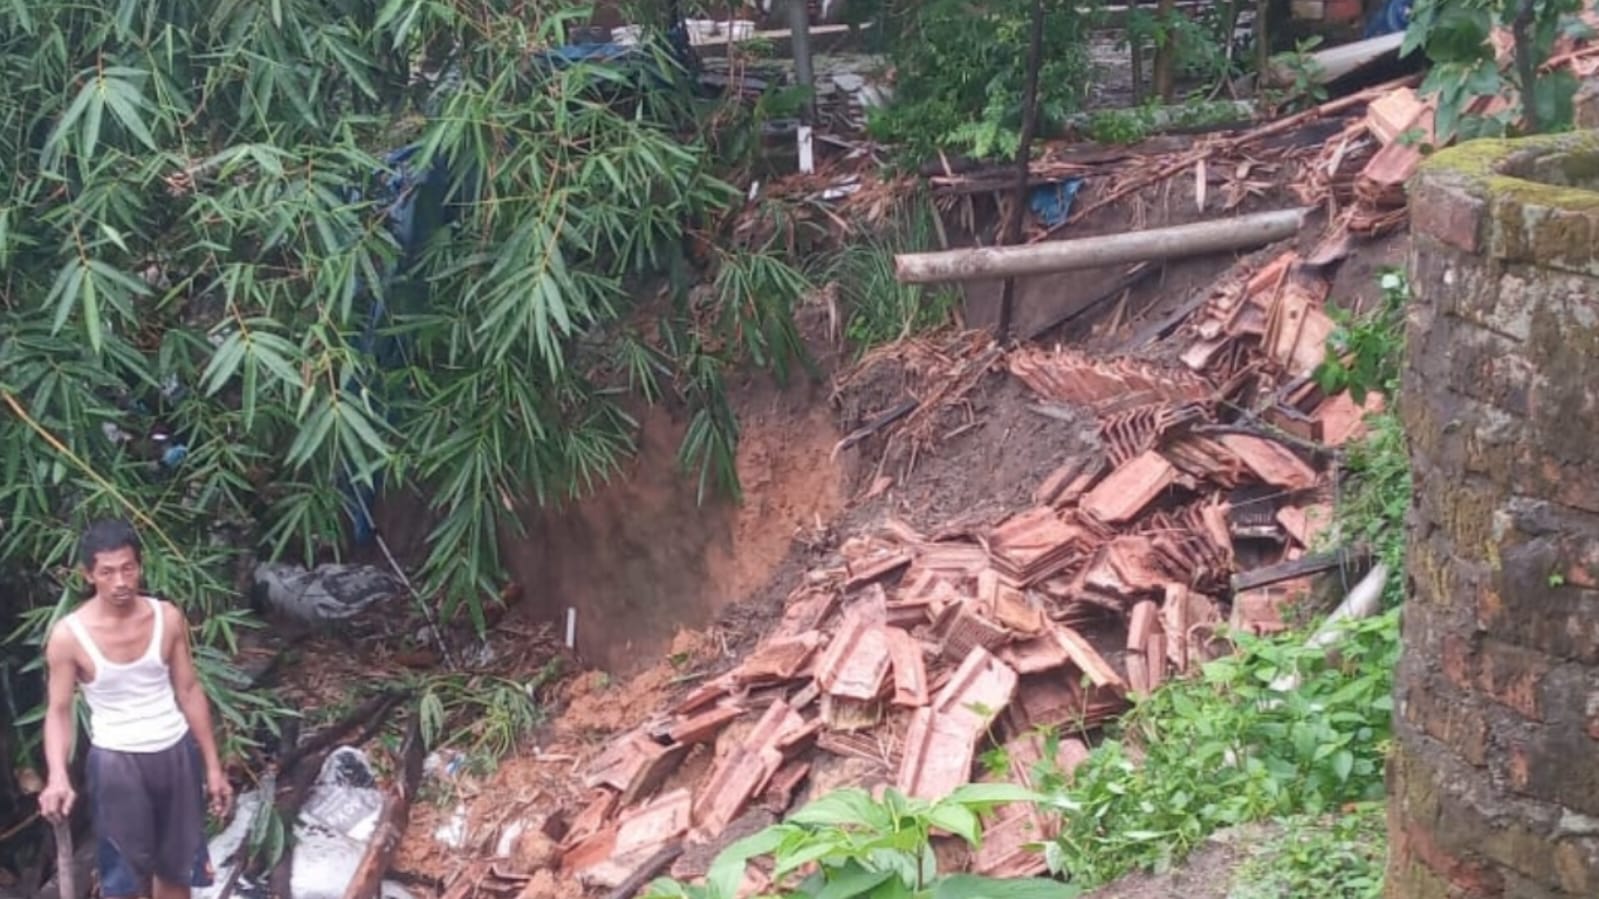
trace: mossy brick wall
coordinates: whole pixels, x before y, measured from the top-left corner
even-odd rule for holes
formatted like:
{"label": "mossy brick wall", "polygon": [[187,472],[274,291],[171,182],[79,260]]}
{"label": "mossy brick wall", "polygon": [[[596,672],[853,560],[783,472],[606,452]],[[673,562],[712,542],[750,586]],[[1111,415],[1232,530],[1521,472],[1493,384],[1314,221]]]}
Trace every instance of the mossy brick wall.
{"label": "mossy brick wall", "polygon": [[1402,656],[1396,682],[1397,738],[1389,769],[1390,853],[1386,895],[1408,899],[1599,896],[1599,269],[1599,136],[1570,135],[1529,141],[1472,143],[1436,155],[1412,184],[1412,282],[1417,294],[1408,325],[1408,351],[1401,404],[1417,481],[1410,525]]}

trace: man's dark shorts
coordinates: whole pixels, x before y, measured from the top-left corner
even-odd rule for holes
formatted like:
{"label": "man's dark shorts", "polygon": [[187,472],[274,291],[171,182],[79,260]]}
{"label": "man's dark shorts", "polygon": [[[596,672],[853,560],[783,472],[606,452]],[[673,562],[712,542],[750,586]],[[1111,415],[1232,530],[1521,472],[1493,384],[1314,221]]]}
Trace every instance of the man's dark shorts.
{"label": "man's dark shorts", "polygon": [[206,844],[206,819],[203,765],[192,733],[173,746],[156,753],[128,753],[92,747],[88,759],[88,782],[92,814],[99,839],[97,858],[103,898],[126,899],[148,895],[148,884],[152,875],[167,883],[209,887],[213,876]]}

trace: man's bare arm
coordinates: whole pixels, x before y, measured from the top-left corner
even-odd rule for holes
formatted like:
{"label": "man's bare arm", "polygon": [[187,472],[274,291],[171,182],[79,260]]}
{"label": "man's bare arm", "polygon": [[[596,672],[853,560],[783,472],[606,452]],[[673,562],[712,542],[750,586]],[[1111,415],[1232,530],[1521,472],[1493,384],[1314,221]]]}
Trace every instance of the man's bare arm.
{"label": "man's bare arm", "polygon": [[231,790],[219,758],[209,702],[199,681],[193,661],[186,619],[178,607],[162,602],[162,613],[167,615],[167,629],[174,634],[170,668],[176,699],[200,750],[206,770],[207,789],[215,812],[219,817],[226,815],[231,803]]}
{"label": "man's bare arm", "polygon": [[43,739],[47,770],[47,784],[39,799],[42,814],[53,821],[65,819],[70,813],[76,797],[71,785],[69,762],[75,734],[73,703],[78,673],[74,652],[74,643],[64,628],[58,625],[52,632],[46,644],[47,684],[47,705],[43,731]]}

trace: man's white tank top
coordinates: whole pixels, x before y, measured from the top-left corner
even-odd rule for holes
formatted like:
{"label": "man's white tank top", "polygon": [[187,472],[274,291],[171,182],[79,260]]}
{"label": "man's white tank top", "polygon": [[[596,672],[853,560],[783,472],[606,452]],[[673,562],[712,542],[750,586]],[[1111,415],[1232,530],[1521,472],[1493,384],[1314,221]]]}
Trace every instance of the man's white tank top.
{"label": "man's white tank top", "polygon": [[130,663],[120,664],[107,661],[74,611],[63,620],[95,665],[94,680],[82,685],[90,710],[90,737],[92,745],[107,750],[135,753],[159,752],[177,744],[188,732],[188,724],[177,704],[168,666],[162,656],[164,617],[159,601],[146,596],[155,616],[150,646],[141,657]]}

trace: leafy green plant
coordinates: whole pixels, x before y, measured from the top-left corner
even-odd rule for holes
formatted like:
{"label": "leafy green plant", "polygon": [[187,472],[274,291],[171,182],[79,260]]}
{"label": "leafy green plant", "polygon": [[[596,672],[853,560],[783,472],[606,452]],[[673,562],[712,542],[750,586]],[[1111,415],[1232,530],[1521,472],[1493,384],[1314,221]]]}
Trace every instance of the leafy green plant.
{"label": "leafy green plant", "polygon": [[[1098,885],[1137,867],[1162,867],[1181,858],[1213,831],[1282,814],[1329,812],[1349,802],[1381,797],[1383,761],[1391,733],[1392,675],[1398,652],[1397,610],[1348,626],[1335,659],[1319,648],[1305,648],[1302,634],[1263,639],[1236,633],[1237,654],[1206,663],[1199,676],[1169,684],[1139,703],[1121,722],[1118,735],[1098,747],[1050,802],[1067,820],[1059,839],[1045,848],[1050,867],[1080,884]],[[1272,687],[1273,682],[1288,674],[1298,675],[1298,687],[1285,691]]]}
{"label": "leafy green plant", "polygon": [[[429,498],[427,551],[415,580],[446,618],[461,612],[477,624],[501,574],[497,547],[528,505],[591,491],[634,451],[635,422],[621,410],[629,395],[680,399],[701,418],[683,452],[708,492],[736,486],[736,430],[717,371],[748,364],[781,373],[802,353],[789,316],[807,282],[790,262],[792,244],[732,228],[745,196],[719,174],[714,112],[689,94],[684,71],[656,37],[627,63],[551,65],[528,51],[553,46],[580,12],[561,3],[302,0],[88,4],[49,0],[0,5],[0,66],[11,87],[0,101],[0,260],[0,519],[0,577],[28,587],[21,639],[36,640],[73,602],[70,552],[81,516],[128,516],[145,532],[148,586],[194,612],[203,670],[234,742],[270,725],[268,704],[239,691],[224,661],[246,616],[232,611],[241,570],[257,557],[328,558],[385,491],[415,489]],[[415,206],[401,210],[383,186],[396,180]],[[669,275],[667,298],[642,288]]]}
{"label": "leafy green plant", "polygon": [[[889,55],[895,70],[895,103],[871,113],[868,126],[876,137],[898,143],[916,162],[935,157],[939,151],[963,153],[979,158],[1007,158],[1014,154],[1019,143],[1025,54],[1016,51],[1028,43],[1029,7],[1027,0],[1001,0],[976,6],[957,0],[933,0],[923,3],[886,4],[881,22],[889,34]],[[1078,109],[1084,97],[1090,68],[1086,42],[1096,7],[1090,4],[1053,4],[1046,12],[1039,99],[1041,122],[1059,122]]]}
{"label": "leafy green plant", "polygon": [[1402,353],[1405,306],[1410,296],[1408,281],[1402,270],[1392,269],[1380,273],[1381,298],[1377,307],[1358,317],[1338,307],[1329,310],[1337,326],[1328,343],[1325,360],[1313,373],[1318,384],[1328,395],[1347,391],[1357,403],[1365,403],[1367,395],[1374,391],[1392,396],[1396,394]]}
{"label": "leafy green plant", "polygon": [[[1336,308],[1332,313],[1338,326],[1329,339],[1326,360],[1314,373],[1319,385],[1329,394],[1347,390],[1356,402],[1364,403],[1369,392],[1377,391],[1389,398],[1385,410],[1367,417],[1368,437],[1347,447],[1342,462],[1347,478],[1342,484],[1335,511],[1339,534],[1372,547],[1394,572],[1402,569],[1404,554],[1404,517],[1411,503],[1412,485],[1408,448],[1401,423],[1392,405],[1398,394],[1401,361],[1403,356],[1405,309],[1411,294],[1403,271],[1391,270],[1380,273],[1381,300],[1376,307],[1357,317]],[[1385,598],[1390,606],[1402,600],[1403,578],[1390,578]]]}
{"label": "leafy green plant", "polygon": [[1315,896],[1319,899],[1375,899],[1381,895],[1387,837],[1383,803],[1363,802],[1346,809],[1343,814],[1324,816],[1295,816],[1280,822],[1281,834],[1258,849],[1235,873],[1228,899],[1285,899],[1289,897]]}
{"label": "leafy green plant", "polygon": [[1327,90],[1320,77],[1320,69],[1312,53],[1322,40],[1319,35],[1298,41],[1294,50],[1273,55],[1270,65],[1288,74],[1289,84],[1284,90],[1286,96],[1281,99],[1288,102],[1319,103],[1327,100]]}
{"label": "leafy green plant", "polygon": [[[1577,0],[1416,0],[1401,50],[1404,56],[1421,49],[1432,64],[1420,91],[1438,96],[1435,130],[1440,142],[1457,135],[1466,138],[1512,134],[1518,122],[1525,121],[1529,132],[1559,131],[1571,126],[1577,81],[1565,67],[1542,71],[1558,36],[1586,34],[1590,29],[1577,17],[1583,5]],[[1514,74],[1508,77],[1502,73],[1489,37],[1496,25],[1511,29],[1515,44]],[[1481,97],[1505,96],[1513,101],[1509,108],[1492,116],[1467,115],[1468,107]]]}
{"label": "leafy green plant", "polygon": [[890,223],[873,234],[849,243],[823,259],[814,280],[834,287],[846,321],[845,335],[859,352],[947,323],[959,302],[959,296],[948,289],[901,283],[894,273],[893,257],[896,253],[925,251],[933,246],[934,210],[924,195],[903,202]]}
{"label": "leafy green plant", "polygon": [[1042,797],[1022,788],[1003,784],[970,784],[935,802],[910,798],[890,787],[878,801],[861,789],[841,789],[820,798],[790,815],[785,821],[732,844],[717,856],[703,885],[688,885],[666,878],[655,881],[645,895],[651,899],[733,899],[751,860],[763,857],[771,859],[774,889],[784,896],[842,899],[1070,899],[1079,892],[1072,886],[1042,879],[997,880],[969,875],[942,875],[930,841],[935,828],[960,837],[975,847],[981,843],[981,816],[1003,803],[1034,801]]}
{"label": "leafy green plant", "polygon": [[545,711],[536,700],[538,689],[558,676],[559,668],[546,665],[526,684],[501,677],[442,675],[426,678],[421,685],[418,706],[423,744],[430,749],[446,747],[461,749],[476,764],[489,768],[514,751],[522,738],[545,720]]}

